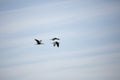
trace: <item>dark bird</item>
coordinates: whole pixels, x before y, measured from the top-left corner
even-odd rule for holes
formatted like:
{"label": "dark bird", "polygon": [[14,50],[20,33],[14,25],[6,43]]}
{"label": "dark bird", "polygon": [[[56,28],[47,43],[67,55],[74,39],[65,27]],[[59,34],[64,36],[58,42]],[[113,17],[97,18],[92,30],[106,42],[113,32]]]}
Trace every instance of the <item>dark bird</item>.
{"label": "dark bird", "polygon": [[53,41],[53,46],[55,46],[59,47],[59,42],[55,41],[54,43]]}
{"label": "dark bird", "polygon": [[60,40],[60,39],[55,37],[55,38],[50,39],[54,41],[55,40]]}
{"label": "dark bird", "polygon": [[42,42],[42,40],[33,39],[37,42],[37,46],[38,45],[44,44]]}

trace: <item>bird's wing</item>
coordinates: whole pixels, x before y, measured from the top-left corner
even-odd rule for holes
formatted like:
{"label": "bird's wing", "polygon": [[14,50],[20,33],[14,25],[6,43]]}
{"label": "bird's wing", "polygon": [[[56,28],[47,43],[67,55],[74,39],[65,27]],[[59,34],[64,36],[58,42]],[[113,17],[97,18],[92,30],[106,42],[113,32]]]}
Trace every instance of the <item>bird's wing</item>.
{"label": "bird's wing", "polygon": [[54,40],[59,40],[61,39],[54,37],[56,38],[51,39]]}
{"label": "bird's wing", "polygon": [[57,47],[59,47],[59,42],[56,42]]}
{"label": "bird's wing", "polygon": [[57,40],[60,40],[58,37]]}
{"label": "bird's wing", "polygon": [[35,40],[37,43],[38,45],[40,43],[39,40],[35,39]]}
{"label": "bird's wing", "polygon": [[54,38],[50,39],[54,41],[56,39]]}

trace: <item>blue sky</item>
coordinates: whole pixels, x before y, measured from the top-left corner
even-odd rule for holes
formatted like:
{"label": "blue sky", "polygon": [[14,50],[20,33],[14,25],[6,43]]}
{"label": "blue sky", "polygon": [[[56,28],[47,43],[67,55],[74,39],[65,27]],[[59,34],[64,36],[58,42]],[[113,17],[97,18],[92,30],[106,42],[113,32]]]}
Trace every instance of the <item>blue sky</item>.
{"label": "blue sky", "polygon": [[[50,0],[52,1],[44,0],[0,0],[0,80],[119,80],[120,78],[120,21],[120,0]],[[53,46],[50,39],[54,37],[58,37],[61,39],[59,48]],[[37,46],[34,40],[35,38],[43,40],[44,45]]]}

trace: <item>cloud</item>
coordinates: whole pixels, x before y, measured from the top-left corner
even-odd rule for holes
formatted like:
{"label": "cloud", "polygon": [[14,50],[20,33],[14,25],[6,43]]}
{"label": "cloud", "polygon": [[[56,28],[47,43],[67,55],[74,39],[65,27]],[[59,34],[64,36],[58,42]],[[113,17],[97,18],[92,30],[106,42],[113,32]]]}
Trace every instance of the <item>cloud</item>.
{"label": "cloud", "polygon": [[[23,66],[28,64],[32,64],[31,65],[35,63],[35,64],[40,62],[40,63],[44,64],[47,63],[45,64],[49,63],[52,64],[52,62],[57,64],[57,63],[59,64],[65,62],[66,65],[67,63],[70,64],[73,60],[73,63],[78,61],[84,61],[85,64],[85,60],[83,59],[87,59],[92,58],[93,60],[93,56],[96,60],[97,59],[96,57],[102,56],[102,58],[102,60],[106,58],[107,59],[111,60],[114,60],[112,59],[111,58],[110,56],[116,57],[118,57],[113,55],[119,55],[118,53],[119,51],[118,50],[120,46],[119,43],[115,43],[117,44],[113,44],[98,46],[90,47],[79,50],[73,50],[67,51],[67,50],[63,52],[61,51],[56,54],[57,53],[53,53],[50,51],[51,53],[42,52],[42,55],[40,52],[36,52],[35,54],[35,52],[27,51],[27,53],[25,52],[26,53],[22,53],[19,55],[12,54],[9,51],[9,54],[8,54],[7,54],[6,53],[6,57],[0,58],[2,59],[1,63],[2,62],[1,66],[2,65],[7,67],[7,64],[9,67],[9,64],[12,68],[11,63],[14,66],[20,65],[24,65]],[[11,54],[12,55],[14,55],[13,57],[9,57],[7,58],[7,55]],[[107,58],[105,57],[103,57],[104,56],[109,56],[109,57]],[[74,66],[79,64],[75,63]],[[113,51],[118,51],[118,52],[113,53],[115,52]],[[12,52],[12,53],[16,53],[17,52]],[[70,63],[67,62],[69,61]],[[86,62],[88,62],[87,60]],[[68,64],[67,66],[69,66]],[[17,51],[18,53],[18,50]]]}
{"label": "cloud", "polygon": [[[5,38],[1,39],[0,45],[1,44],[0,48],[14,48],[14,47],[18,48],[23,46],[24,45],[31,45],[35,44],[34,38],[35,40],[35,38],[42,39],[44,41],[51,42],[48,40],[54,37],[58,37],[65,41],[65,40],[74,39],[72,38],[77,39],[82,38],[79,40],[90,40],[99,39],[106,38],[106,40],[109,36],[114,37],[114,35],[116,35],[120,33],[119,30],[120,29],[116,29],[112,28],[108,30],[105,30],[107,29],[101,31],[100,29],[99,31],[95,29],[87,31],[83,31],[82,28],[80,31],[80,29],[78,30],[74,29],[76,30],[68,29],[70,30],[64,29],[66,30],[62,30],[56,29],[58,30],[51,32],[49,32],[45,33],[47,32],[40,33],[34,34],[36,35],[27,36],[19,37],[18,39],[17,34],[15,38],[13,38],[3,39]],[[78,35],[79,33],[79,37]]]}
{"label": "cloud", "polygon": [[[108,55],[94,56],[87,58],[89,57],[85,58],[79,58],[60,60],[49,61],[45,62],[41,62],[25,65],[21,65],[13,67],[3,68],[0,69],[0,72],[2,72],[1,77],[3,78],[7,78],[11,79],[12,77],[15,78],[15,76],[19,78],[21,75],[23,79],[30,78],[32,80],[33,80],[34,77],[36,77],[36,79],[48,79],[46,80],[52,79],[54,78],[53,75],[56,76],[55,78],[57,78],[61,76],[61,78],[65,78],[65,75],[67,79],[69,75],[70,76],[75,78],[77,77],[82,78],[80,77],[79,76],[79,75],[84,76],[83,78],[85,78],[85,76],[87,76],[89,77],[89,75],[93,77],[97,77],[98,76],[102,78],[104,78],[101,76],[107,76],[107,75],[115,77],[115,74],[112,73],[116,73],[117,77],[118,76],[117,73],[120,73],[116,70],[119,69],[119,65],[114,62],[110,62],[113,61],[116,59],[119,59],[119,54],[116,54],[115,53]],[[13,74],[9,74],[8,72],[12,73]],[[94,74],[89,74],[92,72]],[[65,73],[64,75],[62,74]],[[118,72],[115,72],[116,71]],[[27,77],[24,77],[25,76]]]}
{"label": "cloud", "polygon": [[[79,23],[93,20],[97,18],[97,19],[107,17],[111,15],[116,16],[115,14],[119,14],[119,3],[115,2],[107,2],[103,3],[104,1],[98,4],[97,2],[90,2],[92,1],[87,2],[75,0],[69,0],[64,1],[45,3],[41,5],[32,5],[32,6],[14,10],[0,12],[0,22],[1,20],[0,35],[1,40],[0,43],[0,48],[1,52],[0,57],[0,79],[3,80],[57,80],[85,80],[102,80],[119,79],[119,65],[120,67],[119,60],[120,56],[119,52],[120,45],[119,40],[117,43],[119,31],[119,26],[117,29],[113,26],[114,24],[109,26],[99,26],[91,27],[93,29],[87,28]],[[45,44],[43,47],[33,46],[35,43],[34,38],[42,39],[45,43],[50,43],[49,39],[56,36],[61,38],[61,44],[60,48],[56,48],[50,47]],[[91,43],[95,41],[99,44],[90,46],[89,43],[87,46],[83,45],[89,42],[89,39]],[[108,44],[100,44],[102,39],[108,40]],[[112,43],[107,37],[114,38]],[[39,33],[33,34],[37,29]],[[24,30],[28,34],[23,34]],[[12,38],[11,35],[15,35]],[[72,47],[69,45],[73,44]],[[103,29],[98,28],[100,27]],[[75,39],[75,41],[72,40]],[[82,45],[79,44],[82,43]]]}
{"label": "cloud", "polygon": [[[13,11],[3,12],[4,14],[1,13],[1,19],[6,21],[7,19],[7,22],[6,22],[2,25],[0,33],[16,33],[20,31],[27,30],[31,29],[36,28],[40,29],[43,25],[46,25],[46,29],[47,27],[51,27],[47,25],[57,24],[55,25],[71,23],[76,23],[77,21],[81,21],[93,19],[97,17],[97,18],[103,16],[103,15],[107,15],[112,14],[119,13],[119,5],[116,3],[111,3],[100,6],[95,5],[94,7],[85,7],[79,9],[77,6],[73,7],[73,8],[71,6],[72,4],[72,2],[66,1],[62,1],[58,3],[49,3],[38,6],[39,5],[26,8],[15,10]],[[38,26],[40,27],[35,27]],[[51,28],[53,28],[52,26]],[[62,7],[63,6],[65,7]]]}

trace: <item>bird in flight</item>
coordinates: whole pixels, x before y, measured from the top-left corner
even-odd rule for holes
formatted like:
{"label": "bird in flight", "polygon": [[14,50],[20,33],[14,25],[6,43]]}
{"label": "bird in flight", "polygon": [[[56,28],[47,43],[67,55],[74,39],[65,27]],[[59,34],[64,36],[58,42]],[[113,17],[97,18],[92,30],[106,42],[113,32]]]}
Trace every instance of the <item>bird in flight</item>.
{"label": "bird in flight", "polygon": [[60,40],[60,39],[55,37],[55,38],[50,39],[54,41],[55,40]]}
{"label": "bird in flight", "polygon": [[53,46],[55,46],[59,47],[59,42],[55,41],[54,43],[53,41]]}
{"label": "bird in flight", "polygon": [[42,42],[42,40],[33,39],[37,42],[37,46],[38,45],[44,44]]}

